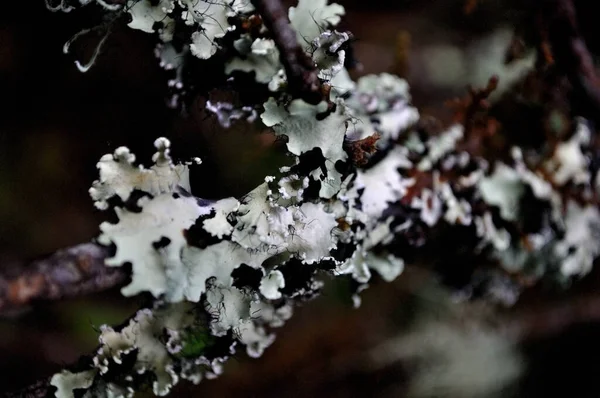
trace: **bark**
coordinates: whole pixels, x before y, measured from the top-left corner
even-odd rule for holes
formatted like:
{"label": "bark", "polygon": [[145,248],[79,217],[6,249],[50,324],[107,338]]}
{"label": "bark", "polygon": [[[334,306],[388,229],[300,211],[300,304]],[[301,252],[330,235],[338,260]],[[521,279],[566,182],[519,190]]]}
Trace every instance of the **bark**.
{"label": "bark", "polygon": [[546,21],[547,38],[551,47],[553,58],[556,65],[569,80],[574,90],[573,94],[574,106],[579,115],[592,120],[598,124],[600,120],[600,80],[596,72],[592,56],[579,29],[575,7],[572,0],[546,0],[541,2],[542,10],[541,14]]}
{"label": "bark", "polygon": [[98,292],[122,285],[129,279],[129,270],[125,267],[106,267],[104,261],[110,254],[110,249],[93,243],[85,243],[57,251],[49,256],[26,263],[7,265],[0,268],[0,314],[18,310],[37,301],[48,300],[56,300]]}
{"label": "bark", "polygon": [[318,72],[312,59],[303,49],[298,42],[296,38],[296,33],[292,27],[287,15],[287,8],[283,6],[280,0],[252,0],[253,4],[262,18],[265,26],[268,28],[272,35],[280,54],[280,59],[285,69],[288,82],[288,89],[292,96],[300,98],[311,104],[316,104],[323,100],[323,94],[320,81],[318,77]]}

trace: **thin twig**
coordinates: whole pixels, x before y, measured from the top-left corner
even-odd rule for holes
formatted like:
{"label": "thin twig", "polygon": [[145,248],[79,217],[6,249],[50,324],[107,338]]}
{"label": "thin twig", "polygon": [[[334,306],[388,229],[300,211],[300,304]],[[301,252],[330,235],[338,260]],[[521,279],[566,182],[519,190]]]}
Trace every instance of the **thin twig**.
{"label": "thin twig", "polygon": [[0,313],[18,310],[34,302],[42,300],[55,300],[88,294],[105,290],[124,284],[129,277],[128,269],[121,267],[106,267],[104,261],[110,254],[110,249],[93,243],[85,243],[58,251],[47,257],[38,259],[27,263],[3,265],[0,269]]}
{"label": "thin twig", "polygon": [[573,87],[576,109],[579,115],[593,120],[597,123],[600,122],[600,80],[596,72],[592,57],[578,26],[575,6],[571,0],[546,0],[542,3],[542,14],[546,21],[547,34],[556,65],[566,76]]}
{"label": "thin twig", "polygon": [[288,90],[293,96],[304,99],[307,103],[316,104],[323,100],[323,95],[320,81],[318,77],[318,72],[313,61],[299,44],[296,38],[296,33],[291,25],[287,15],[287,10],[282,4],[280,0],[252,0],[252,2],[261,16],[266,27],[268,28],[272,35],[280,54],[280,59],[285,69],[288,82]]}
{"label": "thin twig", "polygon": [[528,309],[519,311],[511,316],[508,316],[502,327],[507,335],[519,342],[533,341],[562,333],[570,327],[579,324],[598,322],[600,319],[600,295],[596,294],[588,294],[580,297],[576,297],[569,300],[543,306],[539,308]]}

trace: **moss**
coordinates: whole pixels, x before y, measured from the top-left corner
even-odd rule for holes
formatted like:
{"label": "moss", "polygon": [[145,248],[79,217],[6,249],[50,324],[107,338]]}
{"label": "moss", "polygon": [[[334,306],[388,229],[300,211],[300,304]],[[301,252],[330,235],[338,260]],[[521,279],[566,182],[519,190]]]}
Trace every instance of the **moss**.
{"label": "moss", "polygon": [[215,345],[217,338],[211,334],[210,330],[201,327],[196,329],[192,329],[185,332],[182,341],[182,348],[176,355],[183,358],[196,358],[205,354],[208,349]]}

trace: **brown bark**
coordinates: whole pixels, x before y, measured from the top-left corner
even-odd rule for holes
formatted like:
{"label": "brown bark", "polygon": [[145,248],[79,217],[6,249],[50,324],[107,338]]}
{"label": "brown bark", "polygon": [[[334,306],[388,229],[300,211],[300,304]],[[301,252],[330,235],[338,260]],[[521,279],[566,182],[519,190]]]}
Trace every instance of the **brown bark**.
{"label": "brown bark", "polygon": [[124,284],[130,275],[126,267],[106,267],[104,261],[110,254],[110,249],[93,243],[85,243],[58,251],[47,257],[41,258],[27,263],[3,265],[0,269],[0,313],[6,313],[20,309],[37,301],[48,300],[55,300],[88,294],[105,290]]}
{"label": "brown bark", "polygon": [[559,69],[569,80],[573,88],[573,96],[575,112],[579,115],[600,123],[600,79],[597,74],[592,57],[579,28],[575,7],[572,0],[546,0],[541,3],[543,20],[545,20],[547,32],[542,32],[542,36],[546,36],[550,44],[554,62]]}
{"label": "brown bark", "polygon": [[283,6],[280,0],[252,0],[253,4],[262,18],[265,26],[268,28],[272,35],[280,54],[280,59],[285,69],[288,82],[288,90],[293,96],[303,99],[307,102],[313,104],[317,104],[323,99],[323,95],[320,81],[318,77],[318,72],[312,59],[305,52],[296,39],[296,33],[292,27],[287,15],[287,8]]}

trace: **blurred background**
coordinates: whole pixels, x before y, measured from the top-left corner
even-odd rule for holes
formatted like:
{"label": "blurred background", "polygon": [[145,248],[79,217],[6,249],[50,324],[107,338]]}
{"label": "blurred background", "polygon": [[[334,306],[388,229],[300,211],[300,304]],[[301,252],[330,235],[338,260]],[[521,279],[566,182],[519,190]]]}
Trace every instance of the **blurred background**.
{"label": "blurred background", "polygon": [[[94,238],[105,216],[95,209],[86,191],[96,177],[96,161],[122,144],[128,146],[142,163],[149,163],[155,138],[165,136],[172,140],[175,157],[201,156],[203,164],[192,169],[192,185],[196,196],[213,199],[244,194],[261,182],[264,176],[290,160],[270,133],[241,122],[226,130],[202,110],[205,98],[197,98],[186,116],[167,107],[167,76],[153,56],[154,39],[149,35],[122,27],[113,31],[93,69],[83,75],[73,64],[74,56],[85,58],[94,50],[95,37],[85,38],[70,56],[62,54],[62,46],[73,34],[99,21],[92,9],[78,12],[82,17],[46,11],[43,0],[3,4],[0,21],[0,266],[15,260],[35,257]],[[173,397],[282,397],[545,397],[550,396],[599,397],[600,387],[595,376],[600,364],[600,299],[598,271],[564,291],[542,286],[530,289],[513,308],[500,308],[484,302],[461,302],[438,283],[429,271],[410,265],[394,284],[375,281],[362,295],[362,307],[353,310],[348,286],[341,282],[327,281],[323,296],[298,308],[294,317],[278,333],[278,339],[259,361],[240,355],[228,362],[223,377],[193,386],[183,382],[174,390]],[[500,75],[500,92],[519,80],[534,62],[528,54],[506,67],[503,60],[520,16],[506,0],[481,0],[471,11],[463,0],[338,0],[348,11],[342,27],[354,32],[356,56],[362,66],[353,75],[391,71],[409,80],[415,105],[425,114],[447,124],[452,116],[443,103],[465,93],[466,84],[483,85],[492,74]],[[0,392],[18,388],[56,371],[96,347],[99,325],[120,323],[136,311],[142,299],[124,299],[115,290],[86,298],[36,306],[0,319]]]}

